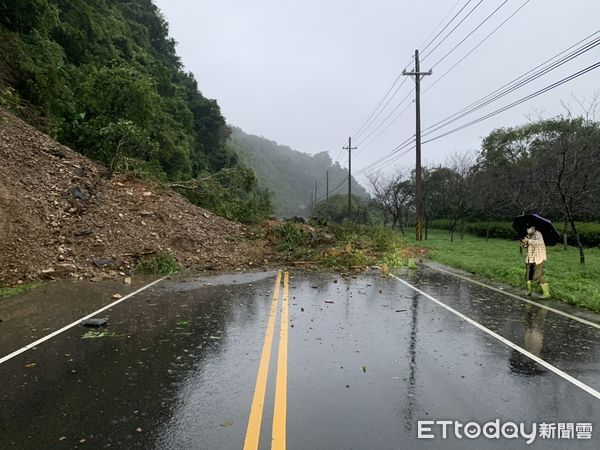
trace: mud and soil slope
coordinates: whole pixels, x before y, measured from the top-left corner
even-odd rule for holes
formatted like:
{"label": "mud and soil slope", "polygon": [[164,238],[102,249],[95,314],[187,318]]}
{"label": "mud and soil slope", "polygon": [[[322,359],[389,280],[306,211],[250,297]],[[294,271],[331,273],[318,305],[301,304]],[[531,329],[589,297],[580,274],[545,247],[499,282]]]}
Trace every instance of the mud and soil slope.
{"label": "mud and soil slope", "polygon": [[195,206],[179,195],[162,187],[125,175],[109,175],[103,167],[59,144],[17,118],[0,109],[0,285],[48,277],[67,276],[97,279],[126,272],[142,257],[149,257],[169,248],[182,264],[201,269],[230,269],[250,266],[261,260],[261,247],[248,229]]}

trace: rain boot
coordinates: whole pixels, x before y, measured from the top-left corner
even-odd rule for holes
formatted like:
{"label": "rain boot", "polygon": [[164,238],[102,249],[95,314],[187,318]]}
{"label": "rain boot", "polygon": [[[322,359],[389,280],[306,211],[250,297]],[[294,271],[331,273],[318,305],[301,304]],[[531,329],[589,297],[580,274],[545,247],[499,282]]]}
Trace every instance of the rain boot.
{"label": "rain boot", "polygon": [[543,294],[541,298],[546,299],[550,297],[550,292],[549,285],[548,283],[544,283],[539,286],[543,289],[542,290]]}
{"label": "rain boot", "polygon": [[532,294],[532,281],[527,281],[527,296],[531,296]]}

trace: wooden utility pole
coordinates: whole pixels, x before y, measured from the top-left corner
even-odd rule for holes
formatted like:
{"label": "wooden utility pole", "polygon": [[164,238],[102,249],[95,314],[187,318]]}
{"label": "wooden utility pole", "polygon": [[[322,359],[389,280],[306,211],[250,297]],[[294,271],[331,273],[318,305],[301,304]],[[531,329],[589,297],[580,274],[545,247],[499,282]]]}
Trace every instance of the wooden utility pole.
{"label": "wooden utility pole", "polygon": [[329,180],[328,169],[326,172],[326,200],[328,203],[329,193]]}
{"label": "wooden utility pole", "polygon": [[351,208],[352,210],[351,201],[351,152],[353,149],[357,149],[357,147],[352,147],[351,142],[351,137],[349,137],[348,140],[348,147],[343,147],[343,149],[348,150],[348,158],[349,162],[348,175],[348,218],[350,221],[351,217]]}
{"label": "wooden utility pole", "polygon": [[315,180],[314,183],[314,204],[316,208],[317,202],[317,180]]}
{"label": "wooden utility pole", "polygon": [[402,71],[403,75],[410,76],[415,80],[415,88],[416,96],[415,100],[416,106],[416,163],[415,180],[416,226],[416,240],[418,241],[422,240],[422,213],[423,205],[421,171],[421,134],[420,111],[420,86],[421,78],[432,73],[431,69],[427,72],[420,72],[419,53],[418,49],[417,49],[414,56],[415,62],[415,68],[413,72]]}

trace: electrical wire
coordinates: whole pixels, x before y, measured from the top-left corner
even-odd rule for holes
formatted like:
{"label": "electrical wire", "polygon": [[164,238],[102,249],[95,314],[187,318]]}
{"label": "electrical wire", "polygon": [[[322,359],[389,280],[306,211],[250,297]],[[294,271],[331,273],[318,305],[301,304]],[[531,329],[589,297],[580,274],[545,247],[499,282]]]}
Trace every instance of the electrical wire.
{"label": "electrical wire", "polygon": [[423,143],[431,142],[476,124],[503,112],[538,96],[577,78],[599,67],[600,67],[600,62],[596,62],[588,67],[566,77],[516,101],[474,120],[432,138],[423,141]]}
{"label": "electrical wire", "polygon": [[501,28],[508,22],[532,0],[526,0],[521,6],[510,15],[487,35],[474,47],[468,52],[459,60],[441,75],[440,76],[436,76],[434,81],[424,90],[422,94],[424,94],[430,90],[450,73],[454,69],[476,50]]}

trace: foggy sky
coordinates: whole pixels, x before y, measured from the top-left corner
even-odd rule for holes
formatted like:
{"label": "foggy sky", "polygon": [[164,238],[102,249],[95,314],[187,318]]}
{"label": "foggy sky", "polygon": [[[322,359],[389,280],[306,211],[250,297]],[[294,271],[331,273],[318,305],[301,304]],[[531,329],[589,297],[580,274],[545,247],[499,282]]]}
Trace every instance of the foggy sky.
{"label": "foggy sky", "polygon": [[[393,1],[389,0],[310,0],[296,1],[274,0],[224,0],[218,1],[178,0],[155,0],[170,25],[170,31],[186,69],[194,73],[204,95],[217,100],[228,123],[307,153],[327,151],[336,159],[349,135],[354,134],[408,62],[412,70],[411,57],[455,4],[456,0]],[[599,29],[600,2],[596,0],[531,0],[524,8],[460,65],[422,96],[422,125],[426,127],[457,111]],[[535,99],[472,127],[423,146],[423,161],[431,164],[444,161],[451,152],[479,150],[482,138],[495,128],[519,125],[540,114],[547,117],[565,112],[561,101],[570,105],[575,114],[581,111],[573,97],[590,100],[600,89],[599,69]],[[353,162],[353,174],[414,134],[414,103],[370,146],[364,147],[371,139],[360,142],[409,92],[414,83],[409,79],[370,129],[352,142],[361,144]],[[459,125],[503,106],[600,60],[600,46],[573,61],[455,124]],[[432,75],[422,81],[423,91],[525,1],[510,0],[497,13],[445,60],[434,67]],[[422,62],[421,70],[427,70],[487,17],[504,0],[484,0],[471,16],[434,52]],[[413,167],[413,152],[387,166]],[[346,153],[341,155],[341,165],[347,166]],[[460,17],[478,3],[473,0]],[[451,16],[468,0],[461,0]]]}

